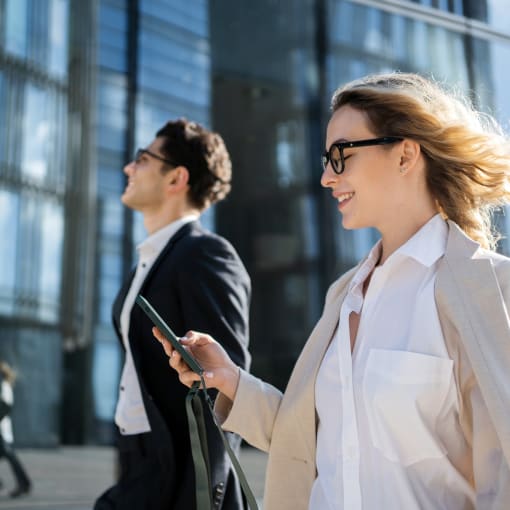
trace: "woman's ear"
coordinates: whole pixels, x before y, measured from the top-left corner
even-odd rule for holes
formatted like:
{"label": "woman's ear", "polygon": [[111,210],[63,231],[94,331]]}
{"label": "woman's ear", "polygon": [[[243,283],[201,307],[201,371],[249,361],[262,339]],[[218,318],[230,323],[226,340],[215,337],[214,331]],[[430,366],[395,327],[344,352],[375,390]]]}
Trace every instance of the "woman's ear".
{"label": "woman's ear", "polygon": [[400,162],[400,169],[405,169],[405,172],[410,171],[415,167],[420,157],[421,153],[421,148],[419,143],[413,140],[409,139],[404,139],[401,145]]}

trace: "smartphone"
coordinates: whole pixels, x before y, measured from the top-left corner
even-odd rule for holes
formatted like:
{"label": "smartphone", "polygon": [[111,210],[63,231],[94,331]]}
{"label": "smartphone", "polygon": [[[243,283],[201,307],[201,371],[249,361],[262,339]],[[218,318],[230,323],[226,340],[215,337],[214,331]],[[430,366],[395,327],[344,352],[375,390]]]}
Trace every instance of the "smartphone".
{"label": "smartphone", "polygon": [[140,294],[136,297],[135,301],[151,320],[153,324],[157,327],[170,342],[175,349],[179,352],[184,360],[191,369],[192,370],[199,375],[203,374],[204,370],[192,355],[182,346],[177,337],[166,323],[147,300]]}

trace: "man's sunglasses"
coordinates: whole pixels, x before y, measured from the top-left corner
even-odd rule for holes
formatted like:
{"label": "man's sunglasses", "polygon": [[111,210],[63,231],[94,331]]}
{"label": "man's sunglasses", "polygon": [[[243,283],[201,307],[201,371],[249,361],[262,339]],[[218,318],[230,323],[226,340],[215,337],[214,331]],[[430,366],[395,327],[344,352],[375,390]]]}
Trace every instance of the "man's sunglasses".
{"label": "man's sunglasses", "polygon": [[322,157],[322,166],[324,170],[330,162],[335,173],[342,174],[345,169],[345,164],[344,149],[349,148],[364,147],[368,146],[392,144],[404,140],[401,137],[387,136],[378,138],[356,141],[336,142],[332,144],[329,150],[323,152]]}

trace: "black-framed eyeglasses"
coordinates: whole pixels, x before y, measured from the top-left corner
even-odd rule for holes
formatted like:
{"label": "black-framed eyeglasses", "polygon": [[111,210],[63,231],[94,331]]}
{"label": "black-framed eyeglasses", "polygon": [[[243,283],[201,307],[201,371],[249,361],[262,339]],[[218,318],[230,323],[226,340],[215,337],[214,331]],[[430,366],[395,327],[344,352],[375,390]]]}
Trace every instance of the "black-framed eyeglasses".
{"label": "black-framed eyeglasses", "polygon": [[142,155],[146,154],[147,155],[156,159],[162,162],[171,166],[177,166],[174,162],[150,151],[146,149],[141,149],[141,148],[136,151],[134,161],[138,163],[141,159]]}
{"label": "black-framed eyeglasses", "polygon": [[387,136],[378,138],[355,141],[337,142],[332,144],[329,150],[323,152],[322,157],[322,166],[324,171],[330,162],[335,173],[342,174],[345,169],[345,164],[344,149],[349,148],[362,147],[378,145],[383,145],[395,143],[403,140],[403,137]]}

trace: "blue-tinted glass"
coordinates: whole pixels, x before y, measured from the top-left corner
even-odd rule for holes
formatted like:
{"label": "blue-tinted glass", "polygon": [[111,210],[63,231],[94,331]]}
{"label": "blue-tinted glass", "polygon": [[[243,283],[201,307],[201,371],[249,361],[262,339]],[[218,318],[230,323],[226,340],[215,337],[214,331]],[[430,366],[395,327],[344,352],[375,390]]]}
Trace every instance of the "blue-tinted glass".
{"label": "blue-tinted glass", "polygon": [[46,90],[27,84],[25,91],[25,104],[23,120],[23,145],[21,163],[21,168],[24,175],[32,180],[39,182],[43,182],[47,175],[48,169],[48,155],[52,140],[52,123],[48,115],[50,97]]}
{"label": "blue-tinted glass", "polygon": [[118,384],[120,369],[120,352],[117,343],[97,339],[94,345],[93,376],[93,387],[95,411],[95,416],[100,419],[105,420],[111,420],[114,413],[118,395]]}
{"label": "blue-tinted glass", "polygon": [[208,6],[206,0],[195,0],[192,4],[186,0],[140,0],[140,10],[142,14],[152,16],[159,20],[163,20],[173,25],[195,34],[205,36],[208,29]]}
{"label": "blue-tinted glass", "polygon": [[453,14],[463,15],[464,10],[463,9],[463,0],[453,0],[452,3],[452,7],[451,12],[455,13]]}
{"label": "blue-tinted glass", "polygon": [[126,35],[127,27],[127,19],[126,10],[108,5],[102,2],[100,7],[99,18],[99,58],[99,64],[103,67],[122,72],[126,72],[127,68],[127,39]]}
{"label": "blue-tinted glass", "polygon": [[509,5],[508,0],[487,0],[488,14],[488,23],[495,28],[504,31],[507,35],[510,31]]}
{"label": "blue-tinted glass", "polygon": [[0,189],[0,232],[2,232],[2,239],[0,251],[0,267],[2,268],[0,272],[0,314],[9,315],[13,313],[14,309],[14,296],[17,254],[18,230],[19,199],[18,195],[10,191],[4,189]]}
{"label": "blue-tinted glass", "polygon": [[125,141],[125,133],[127,120],[126,113],[127,102],[126,101],[126,79],[123,75],[108,71],[103,71],[99,80],[98,103],[99,129],[98,143],[99,147],[106,148],[124,153]]}
{"label": "blue-tinted glass", "polygon": [[44,320],[53,322],[57,320],[61,281],[62,265],[63,234],[64,229],[63,210],[62,205],[52,201],[48,201],[42,204],[40,219],[40,239],[41,243],[38,260],[39,264],[39,296],[40,300],[39,317]]}
{"label": "blue-tinted glass", "polygon": [[98,315],[99,313],[98,319],[101,324],[111,324],[111,308],[119,289],[119,285],[116,278],[110,278],[107,276],[102,276],[99,280],[99,293],[98,302],[99,306]]}
{"label": "blue-tinted glass", "polygon": [[0,165],[6,161],[5,145],[7,136],[6,127],[7,122],[6,107],[6,93],[5,89],[4,76],[2,72],[0,72]]}
{"label": "blue-tinted glass", "polygon": [[5,45],[6,51],[15,55],[23,57],[27,55],[27,0],[7,0],[5,5],[6,23],[5,32],[6,30],[6,38]]}
{"label": "blue-tinted glass", "polygon": [[193,120],[207,126],[209,122],[208,114],[208,110],[200,106],[189,104],[168,98],[164,100],[147,93],[138,95],[136,114],[137,120],[135,131],[136,146],[140,146],[148,144],[154,137],[157,130],[165,124],[168,120],[183,117]]}
{"label": "blue-tinted glass", "polygon": [[28,45],[27,58],[46,71],[49,63],[49,33],[50,23],[49,0],[28,0]]}
{"label": "blue-tinted glass", "polygon": [[109,197],[100,201],[100,231],[102,235],[106,235],[113,236],[118,235],[122,232],[123,222],[123,206],[120,200],[120,193],[119,196]]}
{"label": "blue-tinted glass", "polygon": [[49,47],[49,71],[54,74],[61,77],[65,76],[67,73],[68,38],[69,4],[67,0],[51,0],[50,6]]}
{"label": "blue-tinted glass", "polygon": [[120,164],[116,167],[105,166],[107,164],[100,164],[98,168],[98,191],[102,199],[118,199],[122,192],[126,181],[125,176],[122,171],[122,169],[125,163]]}
{"label": "blue-tinted glass", "polygon": [[[493,97],[493,112],[498,119],[503,125],[508,133],[510,133],[510,95],[508,91],[508,85],[510,82],[510,67],[508,64],[510,61],[510,44],[494,42],[491,44],[492,66],[491,64],[493,89],[492,93]],[[510,228],[508,231],[510,237]]]}
{"label": "blue-tinted glass", "polygon": [[200,221],[202,225],[205,228],[214,231],[216,227],[216,214],[215,205],[211,206],[213,207],[210,207],[203,212],[200,217]]}

